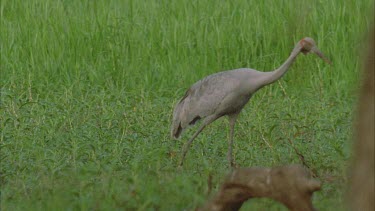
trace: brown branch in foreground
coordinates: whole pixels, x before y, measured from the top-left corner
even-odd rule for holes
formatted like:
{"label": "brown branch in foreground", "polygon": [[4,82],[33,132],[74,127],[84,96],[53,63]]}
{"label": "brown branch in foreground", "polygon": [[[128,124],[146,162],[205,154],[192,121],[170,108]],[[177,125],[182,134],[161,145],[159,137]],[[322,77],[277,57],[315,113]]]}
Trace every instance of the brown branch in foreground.
{"label": "brown branch in foreground", "polygon": [[252,198],[259,198],[264,197],[273,199],[282,203],[291,210],[297,211],[301,210],[305,211],[314,210],[312,203],[312,196],[314,191],[320,190],[321,186],[321,183],[311,178],[310,173],[303,167],[299,165],[291,165],[287,166],[270,168],[264,168],[258,167],[237,169],[228,175],[217,194],[202,207],[196,210],[225,211],[234,211],[239,210],[244,202]]}
{"label": "brown branch in foreground", "polygon": [[350,186],[347,198],[351,210],[374,210],[374,201],[375,193],[374,195],[375,159],[375,151],[374,142],[375,136],[374,132],[375,124],[375,74],[374,75],[375,67],[375,28],[373,28],[372,33],[369,38],[368,51],[365,60],[364,69],[362,73],[362,82],[358,105],[358,111],[355,124],[354,123],[355,132],[353,148],[354,153],[351,166],[349,170],[350,174]]}

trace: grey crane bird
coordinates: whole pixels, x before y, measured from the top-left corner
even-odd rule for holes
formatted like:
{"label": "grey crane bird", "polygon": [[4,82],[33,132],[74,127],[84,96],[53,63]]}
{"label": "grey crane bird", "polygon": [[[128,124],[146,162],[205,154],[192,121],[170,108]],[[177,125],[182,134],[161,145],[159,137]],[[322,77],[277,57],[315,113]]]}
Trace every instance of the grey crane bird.
{"label": "grey crane bird", "polygon": [[232,155],[233,138],[234,134],[234,128],[238,115],[249,100],[256,91],[265,86],[273,83],[279,79],[285,74],[300,52],[305,54],[314,53],[330,64],[331,63],[316,46],[315,42],[312,38],[306,37],[298,42],[291,53],[289,57],[280,67],[273,71],[267,72],[262,72],[252,69],[244,68],[219,72],[208,76],[195,83],[188,89],[183,97],[176,105],[173,112],[173,117],[171,131],[172,138],[179,138],[183,130],[189,126],[195,124],[198,120],[202,120],[202,123],[188,142],[186,142],[183,148],[180,166],[183,164],[185,156],[193,141],[206,126],[222,116],[228,116],[230,129],[229,140],[229,146],[227,158],[231,166],[234,166]]}

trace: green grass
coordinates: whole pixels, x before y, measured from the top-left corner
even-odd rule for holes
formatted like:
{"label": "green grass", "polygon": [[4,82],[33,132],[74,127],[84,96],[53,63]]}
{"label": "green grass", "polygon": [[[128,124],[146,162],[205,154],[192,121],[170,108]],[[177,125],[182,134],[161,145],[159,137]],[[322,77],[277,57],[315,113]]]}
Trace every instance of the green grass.
{"label": "green grass", "polygon": [[[351,153],[352,119],[354,112],[363,42],[371,21],[372,1],[312,1],[247,1],[209,1],[186,0],[182,1],[84,0],[80,1],[60,0],[0,0],[0,72],[1,97],[0,112],[0,160],[1,210],[190,210],[203,203],[210,196],[206,195],[208,174],[213,175],[214,192],[228,171],[226,158],[227,146],[227,122],[224,118],[212,124],[194,142],[182,170],[176,169],[182,145],[192,134],[195,128],[188,130],[179,141],[172,141],[169,136],[172,107],[191,84],[205,76],[218,71],[246,67],[262,70],[272,70],[282,64],[298,40],[306,36],[314,37],[322,51],[334,62],[329,66],[313,55],[299,57],[288,73],[278,82],[259,91],[241,113],[236,129],[234,153],[237,163],[243,166],[274,166],[300,162],[287,140],[292,140],[324,184],[323,189],[315,194],[314,203],[319,210],[336,210],[344,206],[343,197],[347,180],[346,172]],[[243,209],[272,210],[286,209],[271,200],[257,199],[247,203]]]}

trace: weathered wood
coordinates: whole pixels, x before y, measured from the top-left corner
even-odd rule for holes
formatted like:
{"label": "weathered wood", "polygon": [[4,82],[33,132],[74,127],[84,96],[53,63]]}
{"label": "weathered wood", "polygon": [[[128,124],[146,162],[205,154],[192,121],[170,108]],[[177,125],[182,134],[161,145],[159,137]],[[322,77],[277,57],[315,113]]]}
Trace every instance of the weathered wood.
{"label": "weathered wood", "polygon": [[262,168],[258,167],[237,169],[228,175],[221,187],[218,193],[201,208],[197,210],[224,211],[234,211],[239,210],[244,202],[252,198],[271,198],[283,204],[291,210],[296,211],[307,211],[314,210],[312,199],[313,192],[321,189],[321,183],[312,178],[309,172],[303,167],[299,165],[291,165],[272,168]]}

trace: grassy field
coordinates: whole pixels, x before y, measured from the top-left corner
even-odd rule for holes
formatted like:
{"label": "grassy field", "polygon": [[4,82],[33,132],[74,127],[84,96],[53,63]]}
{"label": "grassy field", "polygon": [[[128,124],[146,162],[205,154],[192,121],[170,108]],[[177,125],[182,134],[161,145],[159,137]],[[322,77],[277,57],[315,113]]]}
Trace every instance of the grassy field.
{"label": "grassy field", "polygon": [[[236,127],[234,153],[237,162],[241,167],[258,166],[275,166],[300,162],[288,140],[304,154],[307,162],[323,183],[323,189],[314,196],[314,204],[321,210],[337,210],[343,208],[347,168],[351,153],[352,120],[355,113],[355,104],[363,42],[371,24],[372,1],[313,0],[295,1],[248,1],[209,1],[187,0],[180,1],[90,0],[75,1],[67,0],[0,0],[0,77],[1,92],[0,113],[0,177],[2,210],[190,210],[200,205],[210,196],[207,192],[209,175],[213,175],[213,191],[217,190],[224,176],[229,170],[226,159],[228,123],[225,117],[213,123],[197,138],[188,154],[182,171],[176,168],[183,143],[191,136],[195,128],[186,131],[178,142],[170,139],[170,123],[173,106],[191,84],[205,76],[219,71],[245,67],[268,71],[276,68],[283,63],[298,40],[306,36],[314,37],[320,49],[334,62],[331,67],[314,55],[300,56],[287,74],[278,82],[259,91],[242,112]],[[270,200],[256,199],[247,203],[242,210],[286,210],[282,206]]]}

